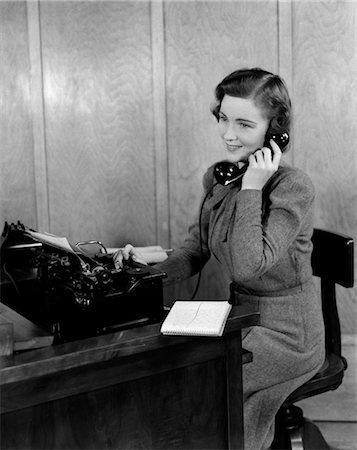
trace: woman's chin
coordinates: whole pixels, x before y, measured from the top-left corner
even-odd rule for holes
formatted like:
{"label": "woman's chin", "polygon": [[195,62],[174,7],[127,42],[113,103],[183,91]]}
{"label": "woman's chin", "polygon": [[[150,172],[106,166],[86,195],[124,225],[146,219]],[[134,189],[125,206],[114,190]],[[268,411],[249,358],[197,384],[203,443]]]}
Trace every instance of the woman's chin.
{"label": "woman's chin", "polygon": [[226,161],[227,161],[234,164],[238,164],[239,160],[240,162],[240,157],[236,155],[234,155],[230,153],[226,153],[226,159],[225,157]]}

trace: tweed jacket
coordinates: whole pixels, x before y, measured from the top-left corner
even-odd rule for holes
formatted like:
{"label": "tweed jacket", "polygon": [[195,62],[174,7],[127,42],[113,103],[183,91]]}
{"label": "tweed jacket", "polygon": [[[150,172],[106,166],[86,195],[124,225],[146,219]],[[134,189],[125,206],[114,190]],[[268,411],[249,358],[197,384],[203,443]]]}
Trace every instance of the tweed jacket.
{"label": "tweed jacket", "polygon": [[214,186],[213,167],[209,168],[203,179],[204,192],[209,195],[203,206],[201,222],[202,242],[202,257],[200,249],[199,228],[198,220],[189,227],[189,233],[181,248],[175,250],[168,260],[160,264],[160,268],[168,273],[167,283],[179,281],[195,274],[207,261],[212,255],[220,261],[234,283],[254,293],[262,294],[283,291],[290,288],[297,287],[311,279],[312,274],[310,261],[312,248],[311,237],[313,230],[313,210],[314,188],[308,176],[299,169],[291,168],[284,163],[271,178],[262,191],[258,190],[240,190],[240,185],[232,184],[226,187],[219,185]]}
{"label": "tweed jacket", "polygon": [[[324,328],[320,303],[312,280],[311,257],[312,248],[314,188],[310,179],[303,171],[282,164],[262,190],[241,190],[239,183],[224,187],[215,183],[211,166],[203,177],[204,198],[201,219],[189,227],[189,233],[181,248],[176,251],[158,267],[168,273],[168,283],[181,280],[195,274],[212,255],[220,262],[233,284],[238,302],[252,304],[260,313],[260,325],[243,330],[243,347],[253,353],[253,362],[243,366],[245,450],[257,450],[269,447],[273,439],[275,414],[290,393],[312,377],[324,362]],[[201,253],[199,221],[201,225],[202,251]]]}

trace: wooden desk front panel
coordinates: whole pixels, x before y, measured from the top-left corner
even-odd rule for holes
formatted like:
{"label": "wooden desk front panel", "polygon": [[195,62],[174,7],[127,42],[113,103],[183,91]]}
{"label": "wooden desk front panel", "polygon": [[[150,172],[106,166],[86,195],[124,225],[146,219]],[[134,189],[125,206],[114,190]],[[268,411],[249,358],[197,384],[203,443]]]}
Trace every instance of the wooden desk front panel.
{"label": "wooden desk front panel", "polygon": [[139,448],[156,449],[243,448],[242,363],[251,361],[251,355],[241,351],[241,329],[259,323],[259,314],[251,308],[236,306],[226,325],[225,335],[221,338],[175,337],[160,335],[160,324],[155,324],[66,344],[0,358],[1,402],[1,449],[8,449],[135,449]]}
{"label": "wooden desk front panel", "polygon": [[2,448],[73,449],[77,448],[90,449],[122,449],[152,448],[156,449],[213,448],[228,448],[227,421],[226,365],[225,358],[218,358],[213,360],[153,375],[101,389],[72,396],[11,412],[2,415]]}

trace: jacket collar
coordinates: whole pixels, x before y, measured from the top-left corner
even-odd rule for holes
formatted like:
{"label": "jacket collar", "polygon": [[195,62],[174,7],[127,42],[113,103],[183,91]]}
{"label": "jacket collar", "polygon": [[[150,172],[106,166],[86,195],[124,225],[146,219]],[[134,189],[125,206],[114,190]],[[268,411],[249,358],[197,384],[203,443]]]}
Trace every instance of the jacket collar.
{"label": "jacket collar", "polygon": [[239,191],[241,187],[241,182],[236,182],[238,183],[233,183],[227,186],[224,186],[219,184],[215,184],[210,195],[208,196],[207,203],[207,207],[210,209],[214,209],[218,207],[222,202],[225,197],[234,190],[238,192]]}

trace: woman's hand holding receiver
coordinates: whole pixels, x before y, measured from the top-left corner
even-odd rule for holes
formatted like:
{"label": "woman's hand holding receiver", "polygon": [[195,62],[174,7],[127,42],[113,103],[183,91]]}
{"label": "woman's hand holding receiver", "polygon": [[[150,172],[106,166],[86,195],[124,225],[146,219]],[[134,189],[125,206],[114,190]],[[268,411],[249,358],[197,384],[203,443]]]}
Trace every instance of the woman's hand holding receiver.
{"label": "woman's hand holding receiver", "polygon": [[142,255],[139,251],[134,248],[131,244],[127,244],[124,248],[119,249],[118,251],[114,253],[113,258],[114,264],[117,269],[123,268],[124,264],[125,266],[125,261],[131,260],[142,264],[147,265],[147,264]]}
{"label": "woman's hand holding receiver", "polygon": [[274,140],[270,140],[270,144],[273,150],[273,156],[271,149],[267,147],[264,147],[248,157],[249,164],[248,168],[242,180],[242,190],[249,189],[261,190],[271,177],[278,169],[282,155],[282,153],[279,147]]}

